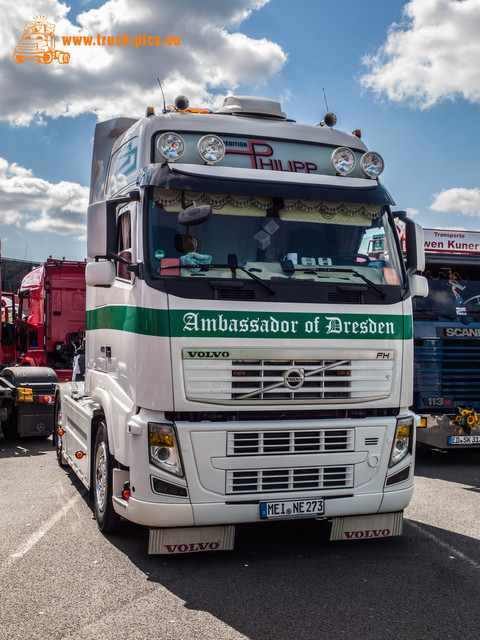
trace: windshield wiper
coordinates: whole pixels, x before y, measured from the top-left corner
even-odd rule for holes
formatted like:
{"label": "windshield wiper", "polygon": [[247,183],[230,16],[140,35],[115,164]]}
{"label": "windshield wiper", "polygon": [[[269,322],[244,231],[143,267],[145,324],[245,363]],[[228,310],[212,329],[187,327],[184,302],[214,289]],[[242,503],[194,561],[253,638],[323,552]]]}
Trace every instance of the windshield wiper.
{"label": "windshield wiper", "polygon": [[282,266],[282,270],[287,273],[294,273],[295,271],[314,272],[332,272],[349,273],[363,280],[368,285],[381,295],[382,299],[386,297],[386,293],[377,285],[370,280],[365,276],[354,269],[349,268],[323,267],[316,267],[308,266],[298,267],[298,265],[294,265],[291,261],[284,261],[287,263]]}
{"label": "windshield wiper", "polygon": [[249,271],[243,267],[238,265],[238,259],[236,254],[228,254],[228,265],[217,264],[213,264],[205,265],[207,268],[207,270],[211,268],[227,268],[231,269],[233,277],[236,277],[236,270],[240,270],[266,289],[271,295],[275,295],[276,293],[266,282],[259,277]]}
{"label": "windshield wiper", "polygon": [[223,268],[227,269],[231,269],[234,277],[237,269],[249,276],[255,281],[269,291],[270,295],[275,295],[276,293],[267,283],[257,276],[240,266],[233,267],[228,264],[209,264],[207,265],[203,265],[200,267],[201,271],[207,271],[210,269],[221,269]]}
{"label": "windshield wiper", "polygon": [[162,272],[167,270],[184,268],[185,269],[194,269],[200,272],[205,272],[211,269],[230,269],[234,277],[237,269],[241,271],[268,290],[271,295],[275,295],[276,293],[267,283],[260,278],[239,265],[233,261],[230,264],[230,255],[228,264],[212,264],[214,263],[199,265],[169,265],[161,268]]}

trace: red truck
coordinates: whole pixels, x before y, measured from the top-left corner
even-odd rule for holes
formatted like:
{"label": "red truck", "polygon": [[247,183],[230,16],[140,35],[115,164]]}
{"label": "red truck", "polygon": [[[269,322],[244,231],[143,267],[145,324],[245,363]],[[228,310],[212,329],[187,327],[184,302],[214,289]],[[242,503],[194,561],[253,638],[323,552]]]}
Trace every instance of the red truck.
{"label": "red truck", "polygon": [[1,292],[1,314],[0,337],[0,368],[15,364],[17,355],[16,346],[16,330],[15,326],[16,312],[16,297],[13,292]]}
{"label": "red truck", "polygon": [[4,436],[10,440],[23,436],[49,436],[53,431],[54,414],[53,409],[55,384],[59,381],[67,381],[72,379],[73,362],[75,350],[81,343],[85,326],[85,263],[51,258],[27,274],[22,281],[18,294],[18,318],[11,317],[15,312],[15,300],[12,299],[12,311],[3,316],[0,336],[2,348],[2,365],[14,364],[3,369],[0,375],[0,423]]}
{"label": "red truck", "polygon": [[85,262],[52,259],[51,256],[45,263],[33,270],[23,278],[19,291],[18,346],[18,365],[23,366],[45,366],[54,369],[60,382],[72,380],[73,359],[75,350],[81,343],[85,326]]}

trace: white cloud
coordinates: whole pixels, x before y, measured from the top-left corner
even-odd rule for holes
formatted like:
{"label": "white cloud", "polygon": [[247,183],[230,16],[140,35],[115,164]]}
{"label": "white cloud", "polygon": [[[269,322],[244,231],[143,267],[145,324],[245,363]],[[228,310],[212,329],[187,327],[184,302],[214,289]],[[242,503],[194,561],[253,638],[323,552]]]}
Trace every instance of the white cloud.
{"label": "white cloud", "polygon": [[89,189],[76,183],[61,181],[57,183],[52,183],[34,176],[31,171],[14,163],[10,164],[5,159],[0,157],[0,220],[3,225],[13,225],[18,228],[39,232],[45,231],[62,236],[70,235],[80,237],[85,234]]}
{"label": "white cloud", "polygon": [[432,210],[444,213],[451,213],[455,212],[470,216],[480,217],[480,189],[476,188],[471,189],[463,188],[453,188],[442,190],[439,194],[435,194],[434,201],[430,207]]}
{"label": "white cloud", "polygon": [[[156,78],[160,77],[169,105],[180,92],[188,96],[192,105],[216,105],[215,92],[233,91],[241,83],[263,84],[286,63],[286,55],[278,45],[265,39],[254,39],[234,30],[255,10],[260,8],[270,0],[238,0],[231,2],[220,0],[138,0],[134,3],[123,0],[109,0],[99,8],[85,11],[75,19],[68,15],[69,9],[57,0],[27,0],[9,5],[9,18],[0,25],[0,60],[2,64],[2,75],[0,79],[0,113],[3,120],[25,125],[44,117],[75,116],[84,113],[94,113],[101,119],[122,115],[142,116],[146,105],[161,106],[162,100]],[[37,15],[44,15],[55,25],[56,48],[71,53],[70,63],[61,65],[55,60],[49,65],[25,60],[21,65],[12,60],[15,45],[21,36],[24,22]],[[179,36],[179,46],[103,46],[97,44],[97,33],[101,37],[127,38],[158,36],[164,41],[167,36]],[[93,36],[92,45],[70,46],[62,44],[61,36]]]}
{"label": "white cloud", "polygon": [[366,56],[363,61],[370,71],[361,78],[362,85],[395,102],[409,101],[422,108],[428,108],[443,100],[460,96],[473,103],[480,103],[480,40],[478,36],[480,29],[480,0],[411,0],[404,6],[404,21],[400,24],[392,24],[386,41],[376,53]]}

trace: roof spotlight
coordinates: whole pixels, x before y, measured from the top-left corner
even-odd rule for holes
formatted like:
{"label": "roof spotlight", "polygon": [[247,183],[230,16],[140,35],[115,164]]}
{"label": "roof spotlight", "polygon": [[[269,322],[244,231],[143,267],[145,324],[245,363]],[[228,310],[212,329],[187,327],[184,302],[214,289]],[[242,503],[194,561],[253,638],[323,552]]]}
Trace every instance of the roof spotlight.
{"label": "roof spotlight", "polygon": [[337,122],[337,118],[335,114],[331,113],[327,113],[324,118],[323,122],[326,126],[333,127]]}
{"label": "roof spotlight", "polygon": [[225,147],[223,141],[218,137],[214,135],[205,135],[199,141],[197,147],[200,157],[208,164],[213,164],[220,161],[224,157],[225,151]]}
{"label": "roof spotlight", "polygon": [[187,109],[189,105],[189,101],[187,97],[183,95],[179,95],[175,100],[175,108],[180,111],[183,111]]}
{"label": "roof spotlight", "polygon": [[383,171],[384,167],[384,163],[383,159],[381,155],[373,151],[365,152],[360,161],[360,165],[366,177],[371,178],[377,178]]}
{"label": "roof spotlight", "polygon": [[162,157],[166,160],[174,161],[180,158],[183,154],[185,150],[185,144],[183,139],[175,133],[171,132],[166,132],[159,137],[157,141],[157,148]]}
{"label": "roof spotlight", "polygon": [[352,150],[346,147],[339,147],[332,152],[331,158],[331,162],[334,169],[337,175],[346,175],[350,173],[354,170],[356,162],[355,156]]}

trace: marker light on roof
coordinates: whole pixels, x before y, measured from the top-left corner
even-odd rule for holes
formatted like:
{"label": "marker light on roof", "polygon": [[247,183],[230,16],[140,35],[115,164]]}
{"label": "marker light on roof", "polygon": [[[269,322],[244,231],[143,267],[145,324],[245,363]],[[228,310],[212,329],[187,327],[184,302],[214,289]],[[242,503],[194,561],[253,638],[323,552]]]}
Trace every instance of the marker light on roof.
{"label": "marker light on roof", "polygon": [[355,157],[353,153],[349,148],[345,147],[338,147],[332,154],[331,159],[332,165],[337,174],[346,175],[350,173],[355,167],[356,162]]}
{"label": "marker light on roof", "polygon": [[376,152],[371,151],[364,154],[361,159],[360,164],[362,170],[366,176],[372,178],[376,178],[383,172],[384,166],[384,162],[382,157]]}
{"label": "marker light on roof", "polygon": [[212,164],[220,161],[224,157],[225,151],[225,147],[223,142],[219,137],[212,135],[205,135],[199,141],[197,147],[200,157],[209,164]]}
{"label": "marker light on roof", "polygon": [[175,133],[169,133],[165,133],[160,136],[157,141],[157,148],[162,157],[167,160],[177,160],[184,154],[185,146],[183,139]]}

